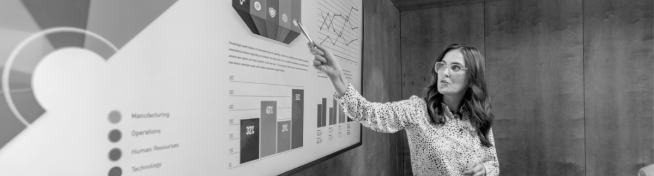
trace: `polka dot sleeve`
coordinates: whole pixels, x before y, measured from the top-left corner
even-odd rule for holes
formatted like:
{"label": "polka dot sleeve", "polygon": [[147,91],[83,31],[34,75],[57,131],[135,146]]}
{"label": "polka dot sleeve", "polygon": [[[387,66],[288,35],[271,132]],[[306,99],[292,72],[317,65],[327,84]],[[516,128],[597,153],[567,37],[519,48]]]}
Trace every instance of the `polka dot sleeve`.
{"label": "polka dot sleeve", "polygon": [[375,131],[388,133],[392,133],[404,129],[408,125],[417,124],[415,117],[423,117],[422,114],[418,115],[417,113],[422,112],[423,105],[419,102],[423,101],[418,97],[414,96],[407,100],[385,103],[368,102],[350,83],[345,94],[340,98],[335,95],[334,97],[339,103],[348,117]]}
{"label": "polka dot sleeve", "polygon": [[414,96],[407,100],[385,103],[369,102],[350,84],[342,97],[333,96],[341,106],[348,117],[375,131],[390,133],[406,128],[410,149],[412,170],[414,175],[421,176],[446,175],[462,175],[469,163],[482,163],[488,176],[494,176],[499,175],[499,166],[492,129],[489,133],[489,139],[493,147],[484,147],[481,143],[475,129],[471,124],[469,114],[466,108],[460,108],[461,116],[452,114],[448,107],[444,105],[444,111],[443,115],[447,120],[442,124],[434,124],[429,121],[426,102],[421,98]]}
{"label": "polka dot sleeve", "polygon": [[484,151],[483,158],[483,164],[486,170],[486,176],[495,176],[499,175],[499,164],[496,152],[494,138],[492,131],[492,128],[491,128],[488,135],[489,139],[489,140],[493,146],[489,147],[482,147],[483,153]]}

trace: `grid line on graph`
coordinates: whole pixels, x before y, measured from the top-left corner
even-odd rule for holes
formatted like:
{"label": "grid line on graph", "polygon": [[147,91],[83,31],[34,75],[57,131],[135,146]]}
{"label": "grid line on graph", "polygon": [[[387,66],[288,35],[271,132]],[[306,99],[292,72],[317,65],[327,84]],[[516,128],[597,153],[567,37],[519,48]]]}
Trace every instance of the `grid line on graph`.
{"label": "grid line on graph", "polygon": [[[320,11],[319,15],[321,24],[319,29],[322,31],[324,30],[328,31],[334,35],[326,35],[321,38],[321,44],[325,44],[326,41],[329,44],[336,45],[339,41],[346,46],[348,46],[352,43],[358,40],[358,38],[345,35],[346,34],[353,30],[358,29],[358,26],[352,25],[352,22],[350,21],[354,14],[359,11],[358,8],[352,7],[344,12],[339,10],[332,10],[330,11],[322,9],[318,10]],[[335,23],[335,20],[341,23]],[[327,7],[323,5],[323,8]]]}
{"label": "grid line on graph", "polygon": [[[354,51],[351,50],[353,49],[348,46],[334,45],[336,46],[342,50],[345,50],[352,54],[356,55],[357,53]],[[328,32],[319,31],[318,33],[324,35],[329,35]],[[331,45],[327,45],[325,46],[329,46]],[[353,45],[355,45],[354,43]],[[332,46],[334,46],[333,44]],[[344,54],[346,54],[345,52]]]}
{"label": "grid line on graph", "polygon": [[[242,164],[254,161],[291,150],[301,148],[304,144],[303,136],[304,130],[304,89],[292,89],[290,98],[292,102],[291,107],[278,107],[278,101],[263,100],[258,102],[258,108],[236,109],[239,110],[257,110],[260,112],[259,117],[253,117],[246,119],[240,119],[239,124],[231,124],[235,122],[230,120],[230,126],[238,126],[239,130],[240,138],[230,136],[230,140],[238,140],[240,145],[239,156],[240,164]],[[288,116],[279,116],[278,109],[290,109],[292,113]],[[229,167],[234,169],[234,166]]]}
{"label": "grid line on graph", "polygon": [[339,55],[347,60],[352,61],[359,60],[358,58],[360,54],[360,15],[360,8],[352,2],[348,2],[348,0],[323,0],[318,2],[317,21],[318,36],[316,42],[335,51],[334,55]]}

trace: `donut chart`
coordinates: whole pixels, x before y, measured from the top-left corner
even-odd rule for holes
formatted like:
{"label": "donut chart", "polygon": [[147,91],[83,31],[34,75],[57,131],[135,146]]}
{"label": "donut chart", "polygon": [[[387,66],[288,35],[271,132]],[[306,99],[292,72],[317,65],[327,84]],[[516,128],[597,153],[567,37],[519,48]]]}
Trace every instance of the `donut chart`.
{"label": "donut chart", "polygon": [[[0,135],[0,149],[8,143],[18,134],[41,116],[47,112],[39,103],[33,91],[32,84],[32,76],[38,64],[49,54],[62,48],[82,48],[96,53],[107,61],[124,46],[177,1],[173,0],[155,0],[143,1],[135,6],[133,2],[128,0],[106,1],[46,1],[22,0],[12,8],[24,10],[16,13],[29,14],[40,31],[35,32],[22,40],[11,50],[1,68],[0,115],[0,128],[7,129],[8,133]],[[124,23],[129,23],[134,25],[118,29],[105,27]],[[76,8],[72,11],[69,6],[79,6],[85,4],[87,8]],[[121,11],[121,14],[106,14],[105,11]],[[141,10],[141,6],[147,6],[149,10]],[[13,27],[0,24],[0,27]],[[41,45],[48,45],[42,48]],[[17,64],[21,68],[16,68]]]}
{"label": "donut chart", "polygon": [[234,0],[230,1],[196,0],[181,1],[177,0],[6,0],[0,3],[0,118],[0,175],[53,175],[166,176],[189,175],[274,175],[291,173],[362,145],[362,127],[355,121],[347,120],[347,114],[332,98],[334,90],[326,75],[312,67],[313,54],[307,50],[306,41],[297,25],[301,23],[317,42],[327,40],[324,46],[333,48],[334,54],[341,62],[345,77],[355,89],[361,89],[362,81],[362,14],[362,0]]}

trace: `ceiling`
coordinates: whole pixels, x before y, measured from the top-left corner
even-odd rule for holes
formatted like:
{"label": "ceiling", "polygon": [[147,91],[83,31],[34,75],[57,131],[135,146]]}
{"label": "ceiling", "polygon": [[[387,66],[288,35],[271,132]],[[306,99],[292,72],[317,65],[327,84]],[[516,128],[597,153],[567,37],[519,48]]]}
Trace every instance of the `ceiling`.
{"label": "ceiling", "polygon": [[391,0],[400,11],[417,10],[422,9],[433,8],[450,6],[454,6],[468,4],[479,3],[484,2],[489,0]]}

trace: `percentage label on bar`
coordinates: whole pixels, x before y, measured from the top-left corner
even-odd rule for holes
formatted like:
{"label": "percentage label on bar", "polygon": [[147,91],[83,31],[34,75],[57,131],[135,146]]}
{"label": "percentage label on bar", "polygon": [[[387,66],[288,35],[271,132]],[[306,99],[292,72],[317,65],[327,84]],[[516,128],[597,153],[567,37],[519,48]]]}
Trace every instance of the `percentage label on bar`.
{"label": "percentage label on bar", "polygon": [[251,135],[255,134],[254,127],[255,126],[247,126],[246,128],[247,132],[246,130],[246,135]]}
{"label": "percentage label on bar", "polygon": [[266,114],[273,114],[274,112],[273,106],[267,106],[266,109]]}

